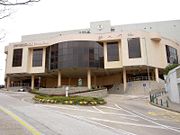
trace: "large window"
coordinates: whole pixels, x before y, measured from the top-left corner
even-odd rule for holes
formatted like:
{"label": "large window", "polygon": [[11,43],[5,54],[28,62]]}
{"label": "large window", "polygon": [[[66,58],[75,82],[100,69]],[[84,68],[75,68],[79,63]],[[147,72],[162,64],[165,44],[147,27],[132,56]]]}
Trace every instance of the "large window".
{"label": "large window", "polygon": [[46,68],[50,69],[48,70],[67,68],[74,68],[78,67],[82,68],[91,67],[103,67],[104,64],[103,59],[104,61],[103,52],[103,48],[100,43],[93,41],[69,41],[65,42],[61,42],[48,47],[46,50],[47,50],[46,59]]}
{"label": "large window", "polygon": [[109,42],[111,43],[107,43],[107,60],[110,61],[119,61],[119,51],[118,42]]}
{"label": "large window", "polygon": [[22,66],[22,57],[23,49],[14,49],[13,54],[13,61],[12,66],[14,67],[18,67]]}
{"label": "large window", "polygon": [[166,45],[166,50],[167,58],[167,62],[173,64],[178,64],[178,60],[177,51],[176,49],[170,46]]}
{"label": "large window", "polygon": [[140,38],[129,38],[128,41],[128,46],[129,58],[140,58],[141,56],[140,40]]}
{"label": "large window", "polygon": [[42,59],[43,53],[43,49],[33,49],[33,59],[32,66],[35,67],[42,66]]}

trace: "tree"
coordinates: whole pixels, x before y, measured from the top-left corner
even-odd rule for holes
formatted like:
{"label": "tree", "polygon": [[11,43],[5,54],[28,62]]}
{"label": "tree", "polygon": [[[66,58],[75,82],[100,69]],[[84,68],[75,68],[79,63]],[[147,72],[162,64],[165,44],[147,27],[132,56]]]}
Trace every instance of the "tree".
{"label": "tree", "polygon": [[10,12],[8,11],[10,11],[8,7],[13,6],[22,5],[26,5],[30,3],[40,2],[39,1],[41,0],[0,0],[0,19],[2,19],[9,16],[10,14]]}
{"label": "tree", "polygon": [[[0,20],[10,16],[12,14],[11,9],[11,7],[21,5],[26,5],[30,3],[33,3],[41,1],[39,0],[0,0]],[[5,37],[5,34],[2,34],[2,32],[0,32],[0,40]]]}
{"label": "tree", "polygon": [[165,67],[167,68],[164,69],[164,73],[166,76],[169,72],[171,70],[175,68],[180,65],[180,64],[171,64]]}

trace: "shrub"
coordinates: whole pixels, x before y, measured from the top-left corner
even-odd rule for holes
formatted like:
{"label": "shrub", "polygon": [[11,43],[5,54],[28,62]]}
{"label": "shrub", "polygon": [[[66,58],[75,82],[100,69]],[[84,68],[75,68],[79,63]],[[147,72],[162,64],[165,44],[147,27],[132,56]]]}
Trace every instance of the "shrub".
{"label": "shrub", "polygon": [[166,76],[169,72],[169,71],[175,68],[180,65],[180,64],[173,64],[169,65],[165,68],[164,73]]}
{"label": "shrub", "polygon": [[39,95],[35,95],[35,97],[33,98],[36,102],[45,103],[53,103],[51,104],[58,103],[73,105],[73,104],[76,105],[101,105],[106,104],[106,100],[105,102],[104,99],[100,98],[90,97],[85,97],[77,96],[71,97],[59,96],[55,96]]}

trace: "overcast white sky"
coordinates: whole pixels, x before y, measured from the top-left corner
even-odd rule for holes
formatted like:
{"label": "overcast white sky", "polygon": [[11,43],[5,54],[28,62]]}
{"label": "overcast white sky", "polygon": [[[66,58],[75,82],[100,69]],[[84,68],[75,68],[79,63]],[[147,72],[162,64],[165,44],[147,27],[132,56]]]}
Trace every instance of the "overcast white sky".
{"label": "overcast white sky", "polygon": [[176,20],[180,20],[180,0],[41,0],[41,2],[26,6],[20,6],[13,10],[16,12],[6,19],[0,20],[0,29],[3,29],[6,33],[6,38],[2,41],[0,41],[0,84],[4,83],[5,53],[3,53],[4,49],[4,46],[11,42],[17,42],[21,40],[21,35],[48,32],[70,30],[74,29],[89,28],[89,24],[90,22],[106,20],[110,20],[112,25],[116,25],[133,23],[152,22],[157,21]]}

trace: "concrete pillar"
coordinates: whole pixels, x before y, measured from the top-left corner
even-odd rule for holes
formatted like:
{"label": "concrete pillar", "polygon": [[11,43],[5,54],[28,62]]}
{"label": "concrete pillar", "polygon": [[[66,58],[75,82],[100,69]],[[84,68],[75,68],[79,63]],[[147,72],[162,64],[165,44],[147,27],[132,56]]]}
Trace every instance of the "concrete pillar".
{"label": "concrete pillar", "polygon": [[6,88],[8,89],[10,86],[10,77],[7,77],[7,84]]}
{"label": "concrete pillar", "polygon": [[57,87],[61,87],[61,71],[58,71],[58,82]]}
{"label": "concrete pillar", "polygon": [[123,68],[123,79],[124,91],[125,93],[127,86],[127,81],[126,74],[126,70],[127,69]]}
{"label": "concrete pillar", "polygon": [[159,73],[158,68],[155,68],[155,79],[159,84]]}
{"label": "concrete pillar", "polygon": [[34,88],[34,84],[35,76],[33,74],[31,77],[31,87],[32,91]]}
{"label": "concrete pillar", "polygon": [[107,43],[105,41],[103,44],[104,57],[104,67],[106,67],[107,59]]}
{"label": "concrete pillar", "polygon": [[91,73],[90,69],[88,69],[87,74],[87,81],[88,89],[91,89]]}

